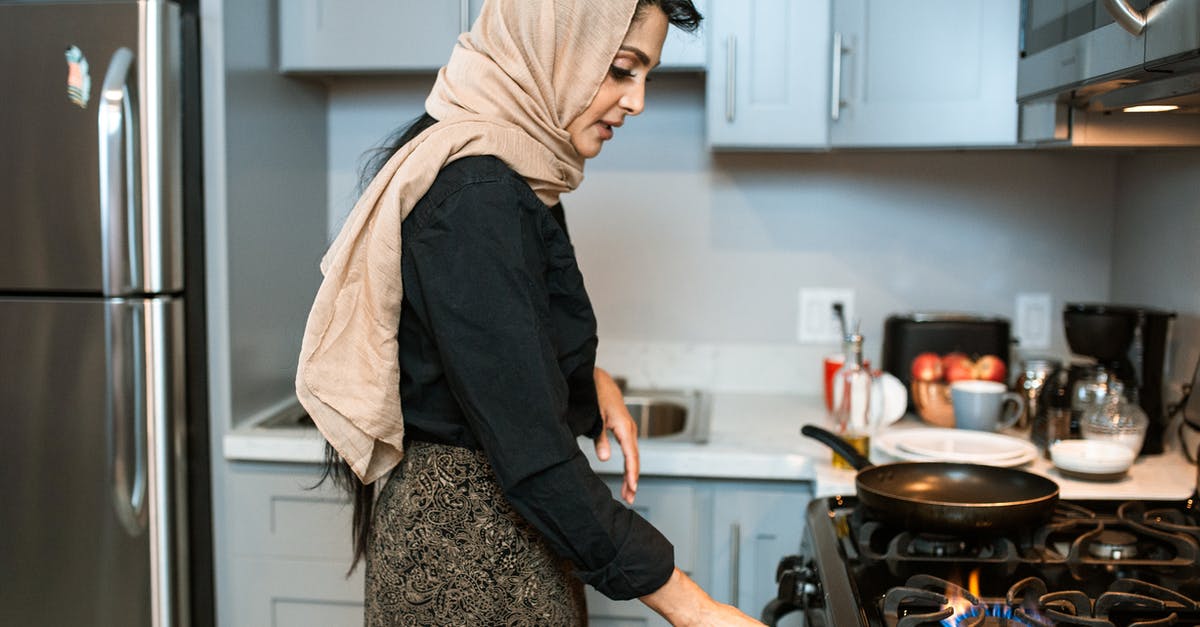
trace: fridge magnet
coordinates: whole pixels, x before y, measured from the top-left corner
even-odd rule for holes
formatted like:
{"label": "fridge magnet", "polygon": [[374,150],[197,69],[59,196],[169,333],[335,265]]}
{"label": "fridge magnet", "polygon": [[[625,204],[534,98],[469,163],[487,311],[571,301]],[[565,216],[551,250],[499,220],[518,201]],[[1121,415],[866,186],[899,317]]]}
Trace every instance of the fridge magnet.
{"label": "fridge magnet", "polygon": [[90,95],[90,78],[88,62],[80,49],[73,45],[66,49],[65,54],[68,66],[67,93],[69,100],[78,107],[86,109]]}

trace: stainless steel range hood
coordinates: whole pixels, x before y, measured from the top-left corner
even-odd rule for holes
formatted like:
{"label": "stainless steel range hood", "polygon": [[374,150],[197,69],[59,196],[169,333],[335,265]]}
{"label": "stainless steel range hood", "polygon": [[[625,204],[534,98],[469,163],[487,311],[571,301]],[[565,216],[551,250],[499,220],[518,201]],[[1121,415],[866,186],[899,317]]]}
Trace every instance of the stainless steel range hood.
{"label": "stainless steel range hood", "polygon": [[[1200,0],[1096,0],[1092,2],[1050,3],[1043,0],[1024,0],[1023,57],[1018,64],[1018,100],[1021,105],[1021,142],[1085,146],[1200,146]],[[1151,106],[1169,111],[1153,113],[1131,112]],[[1046,33],[1062,39],[1046,41]]]}

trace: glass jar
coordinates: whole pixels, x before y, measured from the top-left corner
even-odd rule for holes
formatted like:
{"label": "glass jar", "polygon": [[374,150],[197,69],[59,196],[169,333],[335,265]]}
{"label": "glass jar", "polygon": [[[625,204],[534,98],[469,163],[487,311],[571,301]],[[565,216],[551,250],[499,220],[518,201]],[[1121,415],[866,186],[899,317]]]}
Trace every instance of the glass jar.
{"label": "glass jar", "polygon": [[1118,381],[1110,381],[1107,392],[1101,402],[1087,410],[1081,419],[1080,426],[1081,433],[1084,439],[1105,440],[1121,444],[1131,449],[1135,455],[1140,454],[1150,420],[1144,410],[1135,403],[1131,402],[1125,393],[1124,385]]}
{"label": "glass jar", "polygon": [[1078,438],[1081,433],[1081,426],[1083,417],[1101,406],[1109,391],[1110,382],[1115,381],[1108,370],[1098,365],[1080,366],[1073,381],[1071,396],[1071,430]]}

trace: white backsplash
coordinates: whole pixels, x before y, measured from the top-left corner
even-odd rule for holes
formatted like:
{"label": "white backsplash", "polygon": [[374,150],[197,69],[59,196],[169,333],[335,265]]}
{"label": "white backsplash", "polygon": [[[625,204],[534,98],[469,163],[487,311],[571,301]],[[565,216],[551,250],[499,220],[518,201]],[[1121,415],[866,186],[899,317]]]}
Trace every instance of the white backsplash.
{"label": "white backsplash", "polygon": [[816,347],[780,344],[649,342],[614,340],[601,340],[596,363],[615,376],[625,377],[630,387],[663,389],[690,388],[724,392],[815,395],[821,393],[822,358],[828,352]]}

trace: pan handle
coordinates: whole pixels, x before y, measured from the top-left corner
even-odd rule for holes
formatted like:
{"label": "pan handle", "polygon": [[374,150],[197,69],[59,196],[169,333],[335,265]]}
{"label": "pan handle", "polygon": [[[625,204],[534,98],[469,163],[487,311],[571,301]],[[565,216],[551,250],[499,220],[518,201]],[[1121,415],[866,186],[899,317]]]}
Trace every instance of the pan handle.
{"label": "pan handle", "polygon": [[801,433],[824,444],[840,455],[857,470],[862,470],[873,466],[869,459],[860,453],[851,445],[835,434],[825,429],[810,424],[802,426]]}

